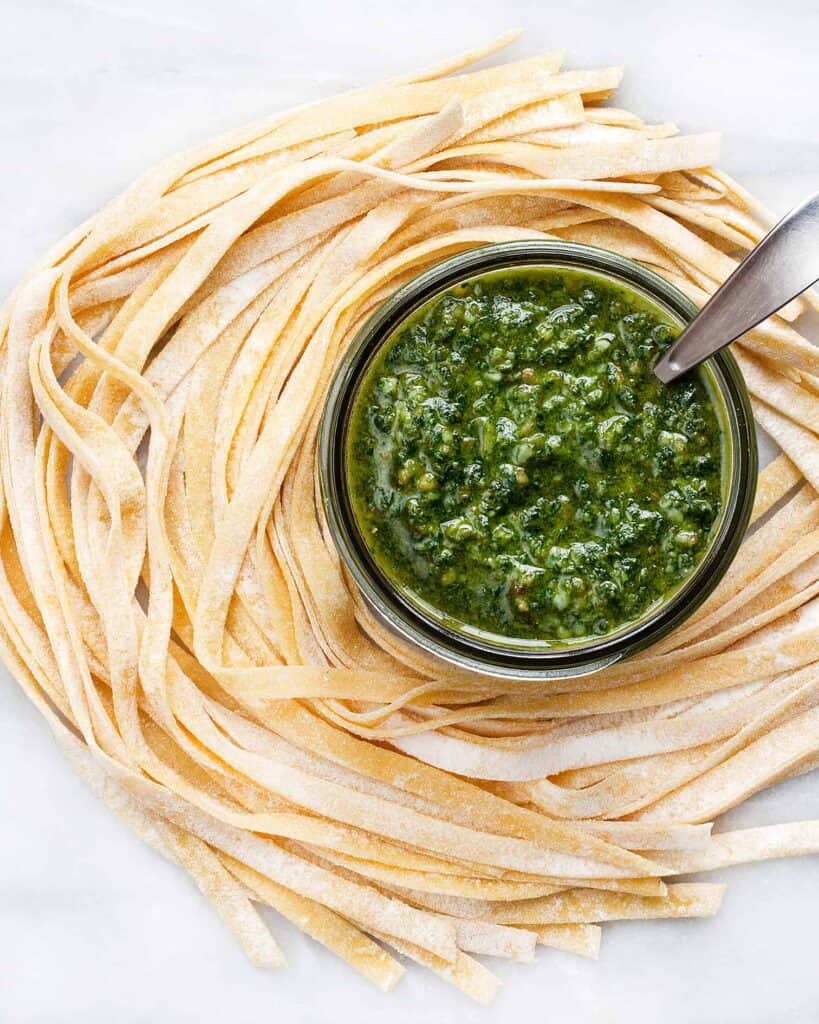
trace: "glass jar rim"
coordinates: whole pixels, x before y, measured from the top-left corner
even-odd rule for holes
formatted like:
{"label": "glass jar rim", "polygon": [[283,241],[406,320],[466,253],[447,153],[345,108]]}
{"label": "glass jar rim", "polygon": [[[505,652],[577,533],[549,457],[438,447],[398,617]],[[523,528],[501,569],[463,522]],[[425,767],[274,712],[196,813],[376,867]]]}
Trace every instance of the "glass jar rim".
{"label": "glass jar rim", "polygon": [[343,562],[374,614],[386,625],[407,640],[448,662],[481,674],[510,679],[542,679],[591,673],[639,652],[665,636],[694,612],[715,589],[734,557],[748,525],[756,487],[758,456],[750,401],[739,366],[726,349],[707,361],[708,374],[718,391],[726,418],[725,430],[730,461],[726,498],[718,527],[703,558],[688,578],[667,598],[641,618],[599,638],[567,644],[502,646],[446,627],[445,622],[423,614],[379,569],[357,526],[347,486],[346,460],[348,416],[358,387],[374,357],[399,326],[426,302],[462,281],[498,270],[542,266],[594,272],[645,296],[683,325],[697,315],[697,307],[685,294],[658,275],[624,256],[592,246],[553,239],[488,244],[447,258],[417,275],[388,298],[359,329],[338,365],[328,391],[319,432],[319,477],[323,507],[330,533]]}

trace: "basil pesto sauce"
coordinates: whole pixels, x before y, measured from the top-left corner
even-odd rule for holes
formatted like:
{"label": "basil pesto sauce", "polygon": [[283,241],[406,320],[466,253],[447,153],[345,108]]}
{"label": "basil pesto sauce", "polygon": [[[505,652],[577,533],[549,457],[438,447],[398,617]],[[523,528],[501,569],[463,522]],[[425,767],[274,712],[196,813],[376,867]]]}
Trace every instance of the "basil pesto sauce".
{"label": "basil pesto sauce", "polygon": [[661,309],[638,294],[588,273],[550,267],[489,272],[456,286],[429,301],[389,337],[369,367],[356,395],[347,436],[348,483],[358,527],[379,568],[406,597],[454,625],[512,638],[568,642],[605,635],[644,615],[690,575],[704,554],[721,508],[722,455],[719,417],[703,378],[696,374],[664,386],[651,373],[652,364],[679,330]]}

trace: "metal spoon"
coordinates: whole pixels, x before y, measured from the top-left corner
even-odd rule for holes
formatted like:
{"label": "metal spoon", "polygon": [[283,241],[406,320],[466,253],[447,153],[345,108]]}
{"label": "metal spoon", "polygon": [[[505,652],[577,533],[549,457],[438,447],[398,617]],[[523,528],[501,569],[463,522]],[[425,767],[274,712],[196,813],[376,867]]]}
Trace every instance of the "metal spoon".
{"label": "metal spoon", "polygon": [[783,218],[746,257],[706,304],[654,367],[654,373],[663,383],[669,383],[751,329],[819,280],[819,191]]}

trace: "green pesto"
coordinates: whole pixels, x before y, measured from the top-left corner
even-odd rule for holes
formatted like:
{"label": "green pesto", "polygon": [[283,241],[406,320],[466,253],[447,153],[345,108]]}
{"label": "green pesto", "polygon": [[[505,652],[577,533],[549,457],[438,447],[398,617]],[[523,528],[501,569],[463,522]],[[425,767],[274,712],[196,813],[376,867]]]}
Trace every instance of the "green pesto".
{"label": "green pesto", "polygon": [[552,267],[491,272],[471,279],[430,300],[388,338],[367,371],[356,396],[347,435],[348,478],[354,513],[364,540],[381,570],[409,599],[454,624],[509,638],[565,642],[603,636],[645,615],[690,576],[706,550],[722,501],[722,453],[720,419],[704,377],[695,374],[664,386],[650,372],[655,359],[679,330],[662,310],[637,293],[589,273]]}

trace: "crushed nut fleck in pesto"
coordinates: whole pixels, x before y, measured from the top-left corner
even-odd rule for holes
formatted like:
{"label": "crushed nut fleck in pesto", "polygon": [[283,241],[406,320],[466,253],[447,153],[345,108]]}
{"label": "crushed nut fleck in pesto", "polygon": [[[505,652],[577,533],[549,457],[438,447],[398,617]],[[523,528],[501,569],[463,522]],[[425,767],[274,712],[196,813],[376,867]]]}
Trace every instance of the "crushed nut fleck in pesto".
{"label": "crushed nut fleck in pesto", "polygon": [[389,337],[367,372],[356,397],[348,433],[348,477],[356,518],[366,543],[381,569],[405,594],[470,627],[507,637],[561,641],[602,636],[640,617],[688,577],[703,556],[721,507],[721,439],[718,415],[703,378],[696,374],[666,386],[652,375],[653,362],[678,331],[661,309],[637,294],[591,274],[549,267],[482,274],[432,299]]}

